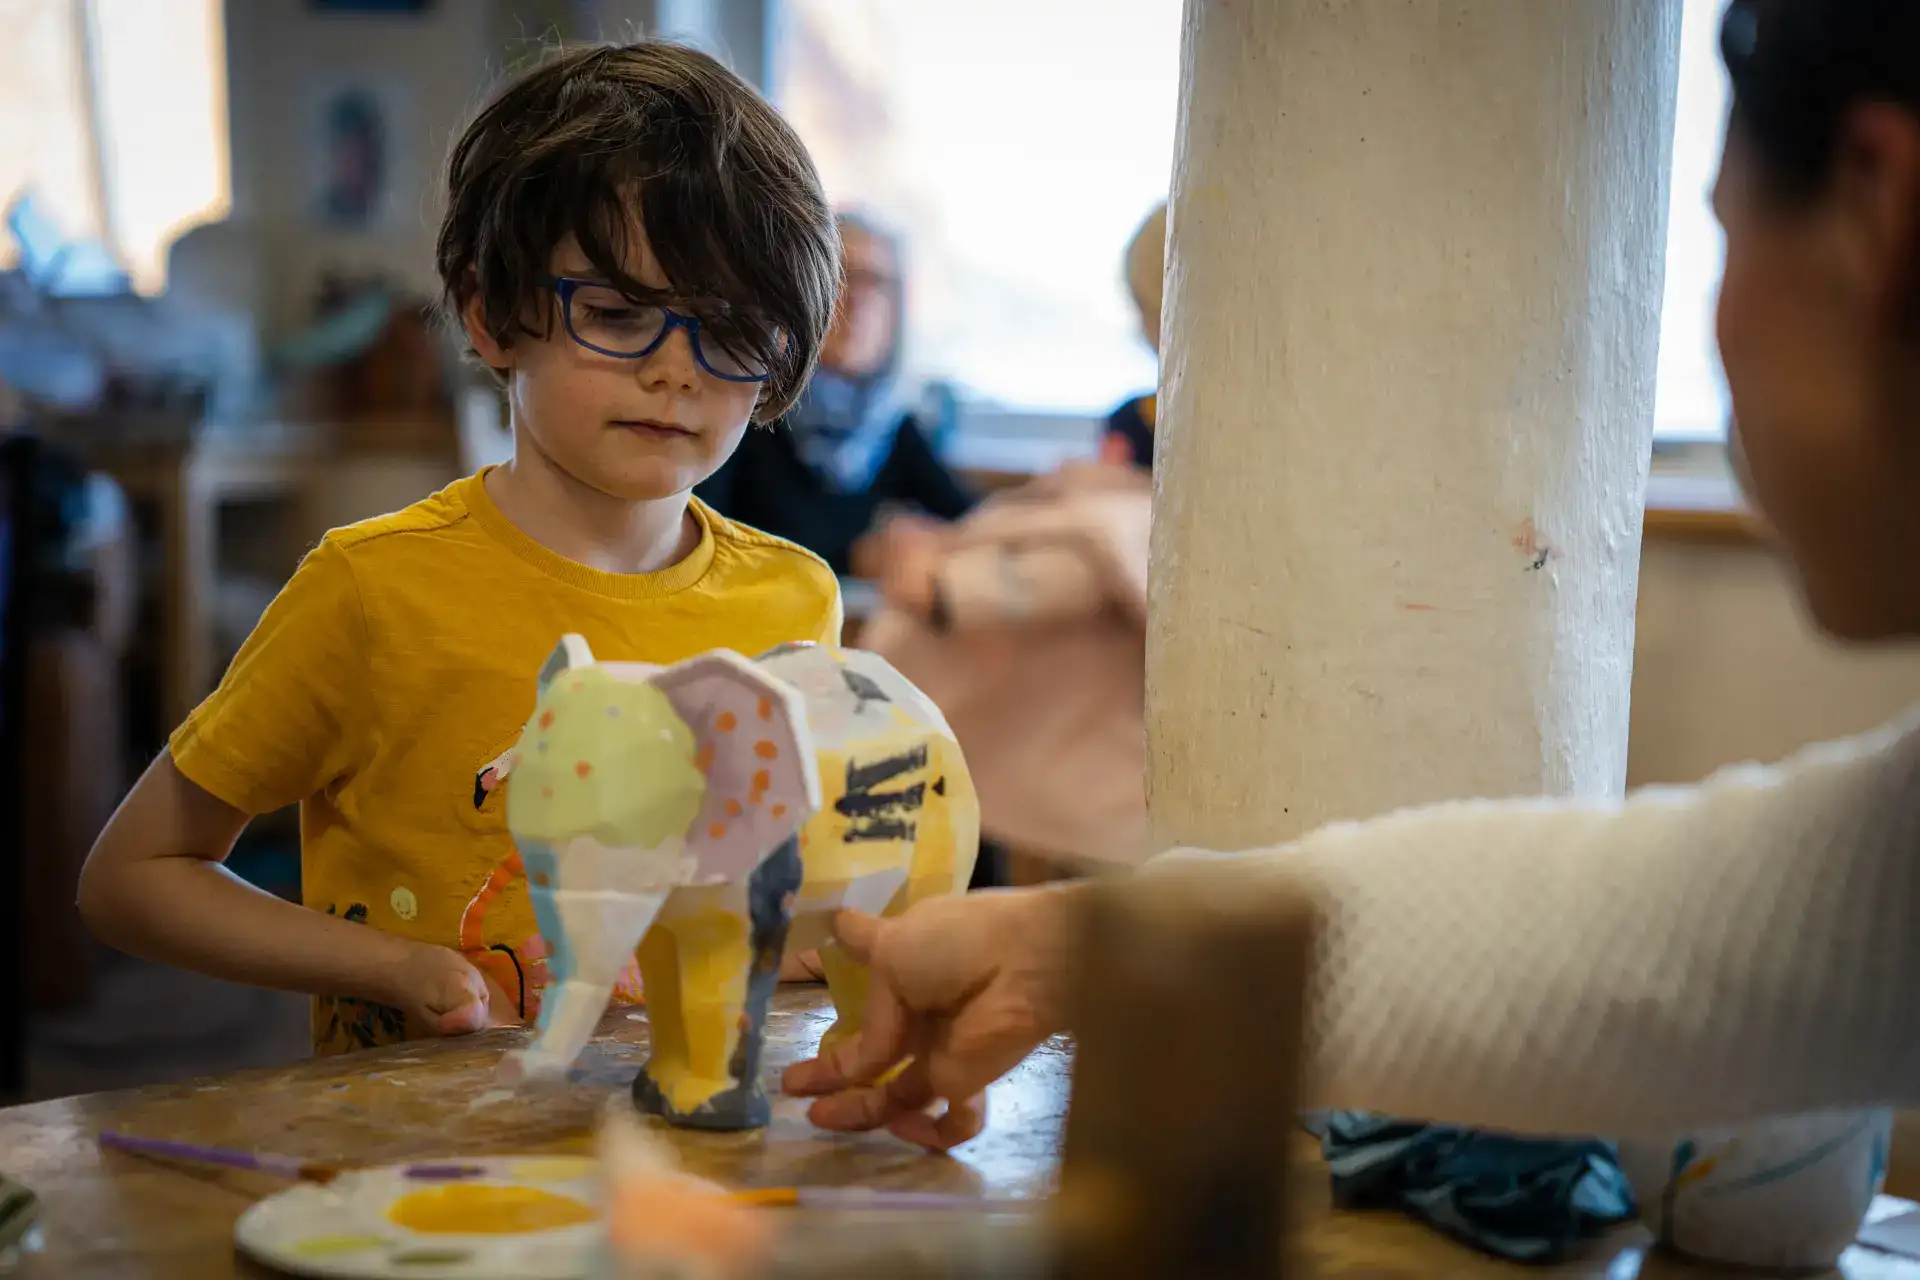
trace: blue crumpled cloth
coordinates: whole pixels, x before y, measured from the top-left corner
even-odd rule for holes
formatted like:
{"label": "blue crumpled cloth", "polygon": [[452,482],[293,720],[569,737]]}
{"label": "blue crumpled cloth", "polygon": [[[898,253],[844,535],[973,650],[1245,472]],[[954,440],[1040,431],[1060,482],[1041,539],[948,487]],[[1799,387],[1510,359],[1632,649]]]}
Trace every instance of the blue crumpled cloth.
{"label": "blue crumpled cloth", "polygon": [[1347,1209],[1396,1209],[1425,1222],[1464,1243],[1502,1259],[1547,1264],[1562,1259],[1605,1228],[1633,1216],[1636,1207],[1612,1145],[1595,1139],[1571,1140],[1536,1139],[1402,1121],[1361,1112],[1314,1112],[1305,1117],[1307,1129],[1322,1138],[1336,1207]]}

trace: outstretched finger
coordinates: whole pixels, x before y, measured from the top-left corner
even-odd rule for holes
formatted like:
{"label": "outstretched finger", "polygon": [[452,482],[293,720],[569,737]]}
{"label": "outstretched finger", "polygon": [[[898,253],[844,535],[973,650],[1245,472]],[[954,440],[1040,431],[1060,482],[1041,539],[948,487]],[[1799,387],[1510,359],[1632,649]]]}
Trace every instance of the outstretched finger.
{"label": "outstretched finger", "polygon": [[987,1101],[985,1093],[969,1099],[949,1100],[943,1113],[937,1116],[930,1115],[924,1110],[913,1110],[896,1115],[887,1124],[890,1133],[902,1140],[936,1151],[945,1151],[962,1144],[979,1135],[984,1129],[987,1117]]}
{"label": "outstretched finger", "polygon": [[[871,969],[861,1028],[852,1036],[833,1045],[814,1059],[796,1064],[783,1075],[783,1089],[797,1096],[820,1096],[874,1083],[907,1056],[912,1013],[892,987],[892,975],[881,965]],[[871,948],[855,954],[857,960],[871,955]],[[870,916],[853,918],[870,921]]]}
{"label": "outstretched finger", "polygon": [[897,1077],[882,1085],[851,1088],[820,1099],[809,1108],[808,1119],[818,1127],[830,1131],[849,1132],[869,1131],[888,1125],[900,1116],[919,1112],[934,1100],[924,1065],[915,1060]]}

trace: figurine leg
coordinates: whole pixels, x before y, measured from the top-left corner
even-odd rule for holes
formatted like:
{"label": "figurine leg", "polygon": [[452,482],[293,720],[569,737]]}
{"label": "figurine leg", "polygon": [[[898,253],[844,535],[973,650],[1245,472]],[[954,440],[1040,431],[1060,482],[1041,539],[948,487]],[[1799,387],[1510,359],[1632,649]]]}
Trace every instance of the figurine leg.
{"label": "figurine leg", "polygon": [[[777,982],[793,897],[802,879],[797,842],[790,839],[756,869],[741,895],[736,888],[727,909],[708,903],[684,919],[664,920],[654,933],[670,932],[658,943],[652,934],[640,947],[640,960],[654,1031],[654,1055],[634,1086],[637,1105],[684,1127],[733,1131],[767,1125],[771,1117],[770,1103],[759,1077],[767,1009]],[[662,984],[673,986],[673,1017],[664,1016],[658,994]]]}

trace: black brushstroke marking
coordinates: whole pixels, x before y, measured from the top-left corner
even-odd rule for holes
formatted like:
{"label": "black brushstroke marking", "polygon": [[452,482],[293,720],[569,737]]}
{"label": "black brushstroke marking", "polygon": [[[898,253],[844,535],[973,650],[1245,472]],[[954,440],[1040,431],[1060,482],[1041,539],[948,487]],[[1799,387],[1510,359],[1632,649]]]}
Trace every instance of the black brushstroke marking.
{"label": "black brushstroke marking", "polygon": [[891,703],[891,700],[874,680],[849,668],[841,667],[840,673],[845,684],[857,699],[858,709],[863,710],[869,702]]}
{"label": "black brushstroke marking", "polygon": [[912,840],[916,832],[915,824],[894,818],[882,818],[849,824],[843,836],[844,843],[907,841]]}
{"label": "black brushstroke marking", "polygon": [[911,786],[897,791],[850,793],[835,803],[836,811],[849,818],[880,818],[899,810],[915,812],[924,806],[925,784],[916,783]]}
{"label": "black brushstroke marking", "polygon": [[880,784],[927,765],[930,753],[924,743],[899,755],[888,757],[866,764],[848,763],[846,789],[849,794],[868,791]]}
{"label": "black brushstroke marking", "polygon": [[938,795],[946,795],[946,779],[943,777],[937,779],[931,784],[933,792]]}
{"label": "black brushstroke marking", "polygon": [[925,805],[926,784],[918,782],[899,790],[877,790],[883,784],[927,766],[930,752],[924,742],[905,752],[865,764],[848,763],[844,796],[834,803],[836,812],[849,819],[843,838],[845,843],[912,840],[917,829],[912,819]]}
{"label": "black brushstroke marking", "polygon": [[511,946],[504,944],[492,944],[487,949],[504,953],[509,959],[515,969],[518,980],[518,996],[517,1003],[518,1015],[524,1023],[526,1019],[526,1001],[527,983],[524,969],[519,958]]}

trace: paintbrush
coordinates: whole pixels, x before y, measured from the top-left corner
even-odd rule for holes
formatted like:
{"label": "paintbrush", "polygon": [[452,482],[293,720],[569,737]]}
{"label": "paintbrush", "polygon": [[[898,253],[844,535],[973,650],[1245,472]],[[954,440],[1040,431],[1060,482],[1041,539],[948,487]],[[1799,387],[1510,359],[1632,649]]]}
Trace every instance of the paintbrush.
{"label": "paintbrush", "polygon": [[[1037,1207],[1035,1200],[1013,1197],[986,1197],[937,1192],[841,1187],[772,1187],[735,1190],[724,1194],[734,1203],[755,1207],[792,1207],[814,1210],[849,1211],[927,1211],[1024,1212]],[[184,1142],[139,1137],[106,1130],[97,1138],[101,1147],[152,1158],[252,1171],[300,1181],[328,1184],[346,1170],[336,1165],[268,1153],[248,1152]]]}
{"label": "paintbrush", "polygon": [[342,1171],[338,1166],[279,1155],[226,1149],[200,1144],[145,1138],[104,1130],[97,1139],[101,1147],[152,1158],[253,1171],[289,1179],[324,1184],[333,1181]]}
{"label": "paintbrush", "polygon": [[829,1187],[776,1187],[732,1191],[728,1197],[738,1204],[766,1207],[793,1207],[815,1210],[852,1211],[881,1210],[934,1211],[970,1211],[990,1213],[1031,1212],[1042,1203],[1029,1198],[972,1196],[963,1194],[867,1188]]}

